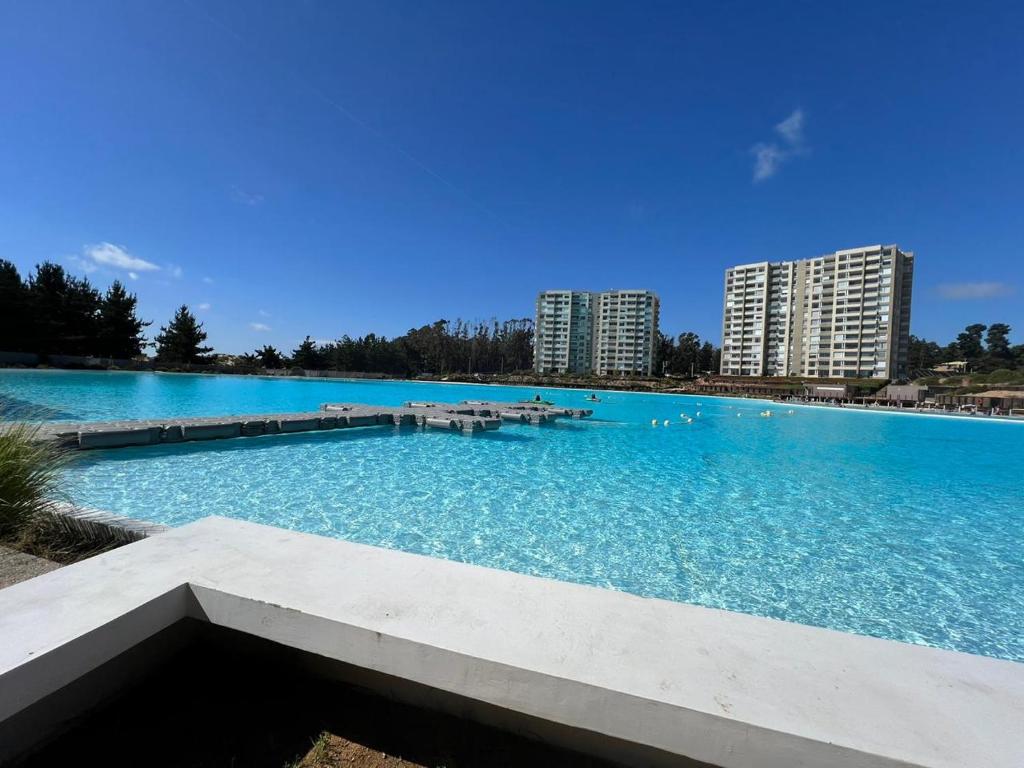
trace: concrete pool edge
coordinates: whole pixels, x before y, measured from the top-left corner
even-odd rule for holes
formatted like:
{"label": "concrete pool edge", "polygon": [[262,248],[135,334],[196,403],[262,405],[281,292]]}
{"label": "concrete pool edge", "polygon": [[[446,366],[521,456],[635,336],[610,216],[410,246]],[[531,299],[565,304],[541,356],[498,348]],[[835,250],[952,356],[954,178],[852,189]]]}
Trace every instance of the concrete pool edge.
{"label": "concrete pool edge", "polygon": [[54,501],[49,503],[45,512],[55,518],[76,537],[86,540],[104,539],[121,544],[130,543],[171,530],[169,526],[137,519],[65,501]]}
{"label": "concrete pool edge", "polygon": [[191,617],[511,711],[612,738],[637,748],[722,766],[1013,766],[1024,760],[1024,736],[1016,727],[1024,718],[1024,664],[893,642],[488,569],[221,518],[207,518],[0,591],[0,724],[180,619]]}

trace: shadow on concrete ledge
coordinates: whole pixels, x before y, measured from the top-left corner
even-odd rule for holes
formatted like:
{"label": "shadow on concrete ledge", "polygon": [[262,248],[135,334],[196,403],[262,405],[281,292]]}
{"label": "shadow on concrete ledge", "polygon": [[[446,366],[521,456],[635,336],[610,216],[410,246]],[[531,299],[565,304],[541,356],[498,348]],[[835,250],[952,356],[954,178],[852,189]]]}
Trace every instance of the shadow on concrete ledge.
{"label": "shadow on concrete ledge", "polygon": [[23,766],[85,765],[170,767],[199,766],[317,767],[364,766],[372,768],[418,766],[564,766],[568,768],[610,768],[613,764],[449,715],[417,708],[379,695],[356,683],[337,680],[337,670],[325,670],[317,657],[245,635],[188,620],[187,642],[181,644],[182,626],[175,627],[168,638],[146,641],[150,646],[161,643],[175,647],[163,663],[139,673],[127,690],[73,722],[68,730],[22,762]]}

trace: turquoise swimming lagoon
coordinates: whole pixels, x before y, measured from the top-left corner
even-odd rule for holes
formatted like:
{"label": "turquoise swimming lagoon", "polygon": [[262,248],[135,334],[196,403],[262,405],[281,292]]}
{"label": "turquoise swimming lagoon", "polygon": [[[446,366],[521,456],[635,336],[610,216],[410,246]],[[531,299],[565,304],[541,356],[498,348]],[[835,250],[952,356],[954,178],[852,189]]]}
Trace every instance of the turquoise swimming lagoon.
{"label": "turquoise swimming lagoon", "polygon": [[588,406],[581,391],[369,381],[335,381],[134,373],[0,371],[0,407],[10,413],[34,413],[58,421],[310,411],[331,400],[397,405],[407,400],[522,399],[538,394],[568,407],[594,407],[594,418],[539,427],[505,425],[497,432],[474,436],[383,427],[83,453],[67,477],[68,493],[78,503],[173,526],[213,514],[563,580],[898,640],[1024,661],[1024,424],[778,405],[761,401],[600,392],[601,403]]}

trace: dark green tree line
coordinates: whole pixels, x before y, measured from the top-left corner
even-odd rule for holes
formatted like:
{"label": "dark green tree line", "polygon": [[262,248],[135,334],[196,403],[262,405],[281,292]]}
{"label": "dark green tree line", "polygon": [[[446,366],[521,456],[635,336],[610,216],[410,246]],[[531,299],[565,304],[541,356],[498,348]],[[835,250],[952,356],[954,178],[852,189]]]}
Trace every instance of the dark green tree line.
{"label": "dark green tree line", "polygon": [[317,343],[308,335],[292,353],[289,360],[265,354],[266,347],[253,353],[253,358],[262,362],[269,360],[277,364],[264,367],[292,366],[315,370],[357,371],[383,373],[399,376],[413,376],[424,373],[441,375],[459,373],[499,373],[528,370],[533,365],[533,320],[515,319],[502,322],[494,320],[484,323],[468,323],[460,319],[453,322],[442,320],[410,330],[404,335],[391,339],[371,333],[357,338],[345,335],[333,342]]}
{"label": "dark green tree line", "polygon": [[108,289],[100,304],[98,323],[98,343],[101,356],[112,358],[126,359],[138,355],[146,344],[143,329],[152,324],[141,320],[136,316],[137,300],[136,295],[128,293],[120,281],[115,280]]}
{"label": "dark green tree line", "polygon": [[317,370],[326,369],[327,354],[321,350],[309,336],[306,336],[303,342],[293,352],[291,358],[291,365],[295,367],[312,370]]}
{"label": "dark green tree line", "polygon": [[266,345],[253,353],[253,362],[264,368],[273,369],[277,369],[285,367],[285,359],[277,349],[270,345]]}
{"label": "dark green tree line", "polygon": [[718,373],[720,359],[720,349],[709,341],[702,342],[697,334],[690,332],[685,332],[675,338],[659,333],[656,343],[655,373],[665,373],[678,376],[699,376],[707,372]]}
{"label": "dark green tree line", "polygon": [[204,346],[203,342],[207,339],[207,334],[186,305],[182,305],[168,325],[161,328],[154,341],[157,349],[156,358],[158,362],[177,364],[201,364],[209,362],[207,355],[212,351],[212,347]]}
{"label": "dark green tree line", "polygon": [[22,280],[16,267],[8,261],[0,260],[0,350],[43,354],[61,354],[115,358],[129,358],[139,354],[145,344],[143,330],[149,323],[141,321],[136,314],[137,296],[128,293],[120,282],[115,280],[105,294],[101,294],[87,279],[70,275],[59,265],[49,262],[40,263],[26,281]]}
{"label": "dark green tree line", "polygon": [[909,360],[911,368],[915,370],[931,369],[942,363],[954,361],[966,361],[972,371],[985,373],[1000,369],[1019,370],[1024,368],[1024,344],[1011,345],[1010,339],[1011,327],[1005,323],[994,323],[990,325],[980,324],[969,324],[953,341],[943,347],[935,342],[910,335]]}

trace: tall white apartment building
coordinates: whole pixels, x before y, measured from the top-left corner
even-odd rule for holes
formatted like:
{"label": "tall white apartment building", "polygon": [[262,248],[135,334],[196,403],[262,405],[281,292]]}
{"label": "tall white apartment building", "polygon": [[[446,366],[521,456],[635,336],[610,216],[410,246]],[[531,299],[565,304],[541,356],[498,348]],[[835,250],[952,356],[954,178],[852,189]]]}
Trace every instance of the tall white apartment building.
{"label": "tall white apartment building", "polygon": [[741,265],[726,270],[724,304],[721,373],[727,375],[897,378],[908,373],[910,318],[914,253],[901,251],[896,245],[876,245],[838,251],[808,260]]}
{"label": "tall white apartment building", "polygon": [[541,292],[537,297],[536,309],[534,363],[535,371],[539,373],[590,373],[592,369],[593,320],[592,315],[595,294],[586,291],[553,290]]}
{"label": "tall white apartment building", "polygon": [[598,294],[594,314],[593,351],[593,371],[598,375],[651,375],[654,367],[654,358],[659,316],[659,300],[655,293],[645,290],[612,290]]}
{"label": "tall white apartment building", "polygon": [[640,290],[619,290],[603,292],[554,290],[540,292],[536,305],[534,368],[539,373],[587,373],[629,375],[651,375],[658,323],[658,298],[653,292]]}

